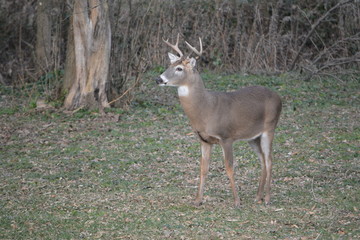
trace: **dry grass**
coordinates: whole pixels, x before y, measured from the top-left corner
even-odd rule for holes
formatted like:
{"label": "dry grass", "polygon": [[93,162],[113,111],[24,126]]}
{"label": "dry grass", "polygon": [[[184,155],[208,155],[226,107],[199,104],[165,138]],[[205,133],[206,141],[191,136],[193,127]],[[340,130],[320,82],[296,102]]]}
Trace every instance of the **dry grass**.
{"label": "dry grass", "polygon": [[243,76],[239,75],[227,76],[204,74],[204,79],[209,89],[230,90],[243,85],[259,84],[268,86],[278,91],[283,97],[285,104],[275,143],[275,158],[273,192],[273,205],[266,207],[254,203],[259,167],[255,156],[246,144],[237,142],[235,153],[238,164],[237,181],[241,187],[242,209],[233,209],[233,201],[224,170],[219,147],[215,149],[205,195],[205,204],[196,209],[192,204],[198,181],[198,169],[199,145],[188,124],[187,120],[177,103],[175,89],[158,88],[149,81],[138,94],[132,108],[127,111],[113,109],[104,117],[96,113],[81,111],[72,114],[65,114],[53,109],[38,111],[28,108],[25,104],[14,105],[25,98],[7,94],[2,87],[0,133],[1,138],[0,183],[0,239],[233,239],[360,239],[359,122],[359,83],[356,79],[337,83],[332,79],[322,79],[316,82],[303,82],[296,76],[285,75],[277,77]]}

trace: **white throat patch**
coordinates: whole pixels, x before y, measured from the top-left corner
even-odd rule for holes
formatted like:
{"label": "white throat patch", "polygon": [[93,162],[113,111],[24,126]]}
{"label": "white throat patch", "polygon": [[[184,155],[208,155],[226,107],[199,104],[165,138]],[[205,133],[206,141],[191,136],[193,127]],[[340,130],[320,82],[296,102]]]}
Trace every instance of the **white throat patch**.
{"label": "white throat patch", "polygon": [[178,95],[182,97],[187,97],[189,94],[189,90],[188,86],[182,86],[178,87]]}

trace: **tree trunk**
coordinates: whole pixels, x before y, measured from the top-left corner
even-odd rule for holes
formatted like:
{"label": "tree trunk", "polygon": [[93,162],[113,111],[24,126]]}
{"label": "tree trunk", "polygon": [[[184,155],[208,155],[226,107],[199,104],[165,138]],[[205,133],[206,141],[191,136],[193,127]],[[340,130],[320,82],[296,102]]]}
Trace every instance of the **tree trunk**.
{"label": "tree trunk", "polygon": [[277,45],[279,41],[278,24],[279,26],[279,12],[281,7],[283,3],[283,0],[279,0],[275,3],[277,4],[273,3],[272,8],[272,15],[270,20],[269,31],[269,52],[270,54],[269,59],[269,63],[272,71],[278,71],[277,54]]}
{"label": "tree trunk", "polygon": [[[105,89],[108,81],[108,75],[110,56],[111,36],[108,5],[107,1],[93,0],[75,0],[74,3],[72,25],[69,30],[74,32],[68,36],[73,36],[72,40],[69,40],[68,51],[74,51],[73,55],[68,52],[67,57],[66,69],[65,70],[68,74],[65,75],[64,88],[69,91],[64,103],[65,109],[74,109],[82,107],[94,109],[99,108],[109,107]],[[69,46],[73,40],[73,48]]]}
{"label": "tree trunk", "polygon": [[37,3],[37,11],[36,24],[37,28],[36,39],[36,50],[35,48],[37,66],[36,64],[36,73],[40,76],[47,72],[49,68],[49,64],[51,60],[51,27],[52,23],[51,21],[50,12],[52,8],[52,1],[46,0],[39,0]]}

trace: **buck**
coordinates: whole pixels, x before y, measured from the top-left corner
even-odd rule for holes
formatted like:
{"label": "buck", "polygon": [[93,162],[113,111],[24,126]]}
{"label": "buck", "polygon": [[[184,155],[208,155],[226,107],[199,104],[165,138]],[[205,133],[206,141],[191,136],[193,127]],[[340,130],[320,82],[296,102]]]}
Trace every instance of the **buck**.
{"label": "buck", "polygon": [[[179,54],[179,56],[169,53],[168,54],[171,63],[167,70],[155,79],[159,86],[174,86],[178,88],[178,95],[183,109],[190,121],[191,126],[200,140],[201,146],[200,171],[200,181],[196,198],[195,205],[201,205],[203,200],[204,188],[209,169],[209,162],[212,148],[214,144],[219,144],[222,148],[226,172],[228,176],[234,199],[235,207],[240,207],[240,200],[234,176],[233,149],[233,145],[234,141],[239,140],[247,141],[256,153],[261,163],[261,174],[256,199],[257,202],[261,203],[265,200],[265,204],[270,204],[270,186],[272,179],[272,145],[274,137],[275,129],[279,119],[282,107],[282,103],[278,94],[265,87],[259,86],[244,87],[237,91],[231,92],[213,92],[206,90],[203,82],[196,68],[196,59],[189,56],[185,58],[178,46],[179,40],[179,34],[175,45],[171,44],[168,40],[164,41],[169,46]],[[186,45],[197,55],[201,57],[203,50],[201,38],[199,38],[200,50],[198,50],[185,41]]]}

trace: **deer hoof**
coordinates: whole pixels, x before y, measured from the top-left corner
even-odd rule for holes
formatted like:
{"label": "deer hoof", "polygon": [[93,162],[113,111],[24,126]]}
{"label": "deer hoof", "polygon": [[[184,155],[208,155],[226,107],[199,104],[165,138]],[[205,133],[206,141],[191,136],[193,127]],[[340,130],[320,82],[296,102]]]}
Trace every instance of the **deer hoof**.
{"label": "deer hoof", "polygon": [[271,201],[270,200],[268,201],[265,200],[265,205],[267,206],[271,205]]}
{"label": "deer hoof", "polygon": [[254,201],[258,204],[262,204],[263,203],[263,199],[260,197],[256,197]]}
{"label": "deer hoof", "polygon": [[194,204],[195,207],[198,207],[202,205],[204,203],[200,200],[195,200],[193,204]]}
{"label": "deer hoof", "polygon": [[270,205],[271,204],[270,197],[271,196],[265,196],[265,205]]}

